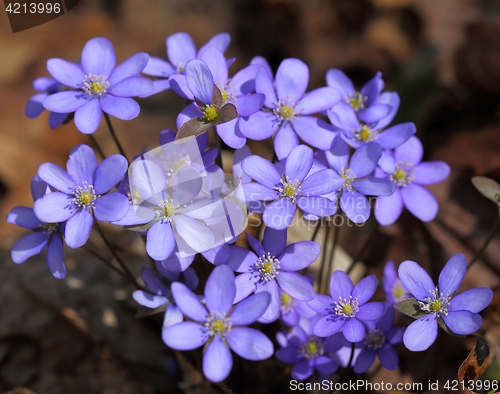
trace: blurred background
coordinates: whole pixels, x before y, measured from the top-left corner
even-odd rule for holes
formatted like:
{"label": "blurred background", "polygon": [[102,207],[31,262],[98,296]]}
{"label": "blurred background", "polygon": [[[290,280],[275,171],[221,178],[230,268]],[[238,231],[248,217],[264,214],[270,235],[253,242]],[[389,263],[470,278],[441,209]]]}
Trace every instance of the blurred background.
{"label": "blurred background", "polygon": [[[365,256],[365,271],[379,275],[386,260],[417,260],[435,276],[451,255],[462,251],[470,259],[480,247],[495,220],[496,207],[476,192],[469,180],[472,175],[485,175],[500,179],[500,0],[81,0],[76,8],[61,18],[13,35],[5,12],[0,11],[0,218],[16,205],[33,206],[28,184],[41,163],[49,161],[64,166],[69,152],[78,143],[89,143],[88,137],[78,132],[72,122],[51,131],[46,112],[36,119],[29,119],[23,114],[26,101],[35,93],[30,85],[37,76],[48,76],[46,60],[56,57],[78,62],[84,44],[92,37],[105,36],[114,43],[118,63],[139,51],[166,58],[165,37],[182,30],[191,34],[198,48],[218,32],[228,32],[233,40],[225,56],[237,58],[230,70],[230,76],[258,55],[266,58],[275,70],[284,58],[299,57],[310,67],[310,89],[325,85],[326,70],[339,67],[360,87],[381,70],[388,91],[398,91],[402,102],[395,123],[413,121],[425,148],[425,160],[444,160],[453,168],[449,180],[430,188],[440,201],[441,211],[434,222],[423,224],[410,215],[403,215],[396,225],[376,230],[375,238]],[[174,356],[161,341],[157,319],[133,319],[137,308],[130,296],[132,289],[86,252],[65,250],[68,275],[62,282],[51,277],[43,257],[31,259],[21,266],[15,266],[9,258],[10,248],[25,231],[1,220],[0,231],[0,392],[12,392],[17,386],[26,388],[15,393],[110,393],[221,392],[204,382],[190,356]],[[113,123],[129,157],[143,148],[157,146],[160,130],[175,127],[175,117],[185,104],[171,90],[140,101],[141,115],[128,123],[113,118]],[[430,359],[403,352],[400,371],[393,373],[378,372],[373,380],[416,381],[429,378],[452,379],[474,342],[451,339],[431,375],[424,378],[421,365]],[[231,378],[237,392],[287,392],[290,370],[273,360],[250,368],[236,359]],[[500,276],[500,244],[498,235],[467,277],[465,286],[489,286],[496,289]],[[108,228],[117,247],[133,251],[130,263],[137,274],[144,262],[143,247],[134,234],[124,234]],[[483,332],[493,348],[500,343],[498,292],[485,316]],[[354,236],[348,230],[341,235],[341,244],[350,255],[357,255],[369,232]],[[103,122],[94,136],[107,154],[117,153]]]}

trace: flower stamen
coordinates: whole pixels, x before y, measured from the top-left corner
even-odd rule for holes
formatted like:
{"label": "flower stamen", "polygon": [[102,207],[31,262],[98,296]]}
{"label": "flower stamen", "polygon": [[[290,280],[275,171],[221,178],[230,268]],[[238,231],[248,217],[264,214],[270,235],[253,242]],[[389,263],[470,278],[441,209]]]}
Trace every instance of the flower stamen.
{"label": "flower stamen", "polygon": [[98,75],[93,74],[89,73],[89,74],[84,76],[83,85],[83,91],[89,95],[93,97],[99,97],[106,93],[107,88],[111,85],[109,83],[102,74]]}

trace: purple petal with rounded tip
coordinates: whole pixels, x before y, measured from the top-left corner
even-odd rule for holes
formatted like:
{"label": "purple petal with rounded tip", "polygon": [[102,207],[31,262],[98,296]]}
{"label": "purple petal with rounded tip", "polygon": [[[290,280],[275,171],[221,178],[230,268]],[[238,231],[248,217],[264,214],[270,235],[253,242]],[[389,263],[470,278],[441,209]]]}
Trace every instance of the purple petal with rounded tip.
{"label": "purple petal with rounded tip", "polygon": [[43,197],[47,192],[48,190],[48,186],[46,182],[42,180],[38,174],[35,174],[32,179],[30,185],[31,192],[33,200],[34,201],[35,201],[39,198]]}
{"label": "purple petal with rounded tip", "polygon": [[258,256],[253,252],[245,248],[236,245],[230,247],[230,255],[227,264],[231,269],[237,272],[247,272],[251,271],[258,259]]}
{"label": "purple petal with rounded tip", "polygon": [[382,317],[386,310],[385,304],[378,302],[369,302],[369,303],[359,306],[359,310],[356,314],[356,318],[362,321],[373,321],[378,319]]}
{"label": "purple petal with rounded tip", "polygon": [[176,245],[174,234],[170,223],[166,222],[158,221],[149,228],[147,235],[146,246],[146,250],[149,256],[155,260],[164,260],[172,253]]}
{"label": "purple petal with rounded tip", "polygon": [[259,183],[271,189],[275,187],[280,184],[281,179],[280,175],[271,162],[256,155],[252,155],[252,156],[245,158],[242,163],[242,168],[245,173],[250,177]]}
{"label": "purple petal with rounded tip", "polygon": [[448,261],[439,275],[438,284],[439,291],[445,295],[449,294],[451,295],[455,293],[458,289],[464,278],[467,268],[467,259],[462,253],[458,253],[451,257]]}
{"label": "purple petal with rounded tip", "polygon": [[66,274],[66,268],[64,264],[63,249],[63,243],[61,238],[55,233],[50,240],[48,246],[46,256],[47,262],[49,269],[53,276],[59,279],[65,278]]}
{"label": "purple petal with rounded tip", "polygon": [[414,182],[418,184],[427,185],[434,184],[442,181],[448,177],[450,172],[450,168],[449,165],[441,161],[434,161],[430,162],[424,162],[419,164],[415,166],[413,174],[415,178]]}
{"label": "purple petal with rounded tip", "polygon": [[345,183],[345,179],[339,176],[335,171],[329,169],[325,169],[316,172],[306,178],[300,187],[300,195],[322,195],[337,191]]}
{"label": "purple petal with rounded tip", "polygon": [[423,153],[423,148],[422,144],[418,138],[412,135],[405,143],[398,147],[394,151],[394,157],[396,162],[405,161],[410,164],[414,166],[420,163],[422,159]]}
{"label": "purple petal with rounded tip", "polygon": [[311,115],[331,108],[337,104],[342,98],[341,94],[336,90],[332,88],[328,87],[323,87],[311,91],[304,95],[300,100],[298,106],[302,111],[301,113],[304,115]]}
{"label": "purple petal with rounded tip", "polygon": [[273,201],[277,199],[279,195],[277,191],[269,188],[258,183],[247,183],[243,185],[243,189],[245,194],[245,198],[247,202],[252,201]]}
{"label": "purple petal with rounded tip", "polygon": [[223,141],[229,146],[234,149],[238,149],[244,146],[247,140],[245,136],[241,132],[239,126],[239,119],[235,118],[228,122],[221,124],[216,125],[217,132]]}
{"label": "purple petal with rounded tip", "polygon": [[176,67],[184,67],[187,62],[192,59],[196,57],[196,48],[194,43],[190,35],[184,32],[181,32],[170,35],[166,40],[167,55],[171,63]]}
{"label": "purple petal with rounded tip", "polygon": [[53,94],[46,97],[42,102],[43,107],[50,111],[62,113],[70,113],[74,112],[78,109],[85,105],[91,99],[88,95],[79,91],[66,91]]}
{"label": "purple petal with rounded tip", "polygon": [[344,140],[339,136],[336,136],[334,140],[334,147],[331,149],[325,152],[325,156],[328,163],[331,167],[335,171],[340,174],[341,170],[346,168],[350,155],[348,146]]}
{"label": "purple petal with rounded tip", "polygon": [[269,76],[264,68],[260,68],[257,72],[255,79],[255,89],[257,93],[261,93],[265,95],[265,104],[264,102],[265,107],[272,109],[276,107],[276,103],[278,102],[275,91],[275,88],[273,84],[272,77]]}
{"label": "purple petal with rounded tip", "polygon": [[256,290],[256,280],[253,274],[249,273],[243,273],[235,277],[236,293],[234,303],[238,303],[245,298],[250,294]]}
{"label": "purple petal with rounded tip", "polygon": [[270,302],[270,295],[265,292],[261,292],[244,299],[237,304],[232,312],[230,317],[233,325],[241,326],[248,325],[254,322],[259,319],[268,307]]}
{"label": "purple petal with rounded tip", "polygon": [[366,332],[366,328],[364,324],[358,320],[354,318],[349,318],[351,319],[346,319],[344,326],[342,328],[342,332],[344,336],[349,342],[354,343],[362,341],[364,339]]}
{"label": "purple petal with rounded tip", "polygon": [[199,108],[195,103],[191,103],[184,107],[178,115],[176,121],[177,128],[179,129],[184,123],[193,118],[199,117],[203,116],[203,114]]}
{"label": "purple petal with rounded tip", "polygon": [[199,322],[203,322],[208,315],[206,308],[202,305],[197,295],[196,295],[185,285],[179,282],[174,282],[171,286],[171,291],[176,304],[180,308],[184,315],[191,319]]}
{"label": "purple petal with rounded tip", "polygon": [[223,315],[226,315],[231,307],[236,293],[236,289],[234,283],[234,275],[232,270],[224,264],[216,267],[209,276],[204,290],[207,308],[211,311],[217,312]]}
{"label": "purple petal with rounded tip", "polygon": [[286,247],[281,255],[279,255],[280,265],[281,269],[288,271],[296,271],[301,270],[309,266],[316,260],[320,253],[320,246],[316,242],[310,241],[300,241]]}
{"label": "purple petal with rounded tip", "polygon": [[354,182],[353,186],[356,190],[362,194],[370,196],[389,196],[394,194],[396,190],[396,186],[394,182],[393,182],[388,179],[372,177],[370,177]]}
{"label": "purple petal with rounded tip", "polygon": [[263,219],[267,226],[277,230],[287,228],[291,223],[295,215],[296,209],[294,205],[289,198],[283,198],[272,203],[266,206],[263,215]]}
{"label": "purple petal with rounded tip", "polygon": [[408,210],[419,219],[425,222],[433,220],[437,214],[438,210],[438,205],[437,201],[430,191],[429,191],[423,187],[416,184],[411,184],[401,189],[400,188],[404,203]]}
{"label": "purple petal with rounded tip", "polygon": [[205,47],[209,47],[212,46],[216,48],[223,53],[225,52],[230,43],[230,35],[227,33],[219,33],[215,35],[201,48],[200,49],[200,53]]}
{"label": "purple petal with rounded tip", "polygon": [[70,114],[65,113],[61,113],[51,112],[49,115],[49,125],[51,129],[55,129],[56,128],[62,124],[68,119]]}
{"label": "purple petal with rounded tip", "polygon": [[23,263],[29,258],[39,253],[41,253],[46,246],[49,238],[48,234],[41,232],[36,232],[23,236],[25,237],[20,238],[12,248],[11,253],[11,257],[14,263],[19,264]]}
{"label": "purple petal with rounded tip", "polygon": [[307,359],[304,358],[299,362],[293,366],[291,373],[291,375],[294,379],[299,380],[305,380],[311,376],[314,371],[314,367],[312,363]]}
{"label": "purple petal with rounded tip", "polygon": [[200,49],[200,55],[198,58],[206,63],[213,77],[214,82],[218,84],[223,87],[227,84],[228,78],[228,68],[223,53],[218,49],[214,47],[208,47],[202,51]]}
{"label": "purple petal with rounded tip", "polygon": [[87,209],[83,208],[73,216],[66,222],[65,231],[65,241],[67,245],[71,248],[78,248],[84,245],[87,241],[90,236],[90,233],[92,229],[93,221],[93,217]]}
{"label": "purple petal with rounded tip", "polygon": [[113,222],[113,224],[121,226],[133,226],[138,225],[145,224],[154,220],[155,216],[155,212],[151,209],[139,206],[129,205],[128,210],[126,214],[123,218],[118,221]]}
{"label": "purple petal with rounded tip", "polygon": [[263,105],[265,100],[265,95],[258,93],[254,94],[250,94],[243,96],[238,97],[236,102],[234,104],[237,110],[239,116],[247,117],[255,113],[261,109]]}
{"label": "purple petal with rounded tip", "polygon": [[86,104],[75,111],[74,119],[75,125],[79,131],[85,134],[91,134],[95,132],[99,126],[102,116],[102,111],[101,107],[100,100],[96,98],[89,100]]}
{"label": "purple petal with rounded tip", "polygon": [[212,105],[212,97],[214,86],[214,81],[211,73],[206,63],[198,59],[192,59],[186,65],[186,81],[189,88],[195,97],[203,103],[207,105]]}
{"label": "purple petal with rounded tip", "polygon": [[423,351],[428,349],[436,340],[438,332],[438,326],[437,319],[433,314],[429,314],[411,323],[406,330],[403,336],[404,345],[411,351]]}
{"label": "purple petal with rounded tip", "polygon": [[370,214],[370,204],[367,198],[363,195],[353,190],[351,191],[343,190],[340,200],[340,206],[342,210],[350,220],[358,224],[363,223],[369,218]]}
{"label": "purple petal with rounded tip", "polygon": [[349,299],[350,294],[351,295],[354,288],[352,281],[346,273],[337,269],[332,275],[330,279],[330,293],[333,301],[337,301],[340,299]]}
{"label": "purple petal with rounded tip", "polygon": [[26,104],[25,109],[25,115],[30,118],[35,118],[39,116],[45,109],[42,103],[45,98],[48,97],[48,93],[38,93],[40,94],[36,94],[30,98]]}
{"label": "purple petal with rounded tip", "polygon": [[274,350],[273,345],[269,338],[259,331],[251,328],[233,328],[227,336],[226,339],[232,350],[241,357],[245,359],[254,361],[267,359],[273,354]]}
{"label": "purple petal with rounded tip", "polygon": [[203,223],[187,216],[175,215],[173,219],[177,233],[184,241],[190,247],[195,251],[199,253],[212,249],[214,246],[214,236],[211,230]]}
{"label": "purple petal with rounded tip", "polygon": [[394,149],[406,142],[409,138],[415,134],[416,130],[415,124],[410,122],[396,125],[389,128],[380,133],[378,137],[376,142],[384,149]]}
{"label": "purple petal with rounded tip", "polygon": [[459,311],[451,311],[446,315],[441,316],[445,323],[448,328],[455,333],[459,335],[468,335],[473,333],[478,330],[481,326],[482,320],[481,316],[475,313],[471,312],[467,310],[461,310]]}
{"label": "purple petal with rounded tip", "polygon": [[307,305],[314,311],[318,313],[325,314],[329,314],[333,313],[334,309],[334,301],[331,297],[321,294],[316,294],[313,300],[307,302]]}
{"label": "purple petal with rounded tip", "polygon": [[86,75],[92,74],[99,75],[103,75],[105,79],[108,79],[114,67],[116,62],[114,49],[112,44],[108,39],[101,37],[97,37],[88,41],[83,48],[81,59],[81,66]]}
{"label": "purple petal with rounded tip", "polygon": [[[203,361],[202,365],[203,373],[207,379],[215,383],[220,382],[227,378],[232,368],[233,361],[231,353],[228,347],[220,335],[216,335],[205,350],[203,356]],[[225,340],[228,340],[227,336]],[[229,333],[231,334],[233,330]]]}
{"label": "purple petal with rounded tip", "polygon": [[[236,96],[245,95],[256,91],[255,81],[257,73],[261,67],[258,65],[251,65],[244,68],[239,71],[231,78],[230,83],[231,86],[234,90]],[[267,96],[264,93],[264,102]]]}
{"label": "purple petal with rounded tip", "polygon": [[166,327],[163,327],[162,332],[162,338],[165,344],[170,347],[177,350],[192,350],[201,347],[206,343],[208,336],[206,328],[197,323],[189,322],[181,322],[181,323]]}
{"label": "purple petal with rounded tip", "polygon": [[122,120],[130,120],[136,118],[140,112],[140,108],[138,103],[134,99],[127,97],[117,97],[110,94],[106,94],[100,98],[100,102],[102,110],[110,115]]}
{"label": "purple petal with rounded tip", "polygon": [[312,215],[315,216],[311,218],[307,217],[306,219],[311,220],[315,220],[320,217],[330,216],[336,213],[337,207],[336,199],[333,199],[316,196],[310,196],[308,197],[300,197],[296,199],[296,203],[298,207],[302,210],[304,214]]}
{"label": "purple petal with rounded tip", "polygon": [[258,320],[260,322],[270,322],[275,320],[280,312],[280,304],[281,296],[280,298],[279,288],[275,280],[270,280],[270,281],[259,283],[256,288],[256,294],[263,292],[267,292],[270,296],[270,302],[268,307],[266,310]]}
{"label": "purple petal with rounded tip", "polygon": [[263,140],[268,138],[275,134],[278,129],[280,122],[274,113],[259,111],[248,117],[241,118],[239,123],[239,127],[242,134],[249,138],[256,140]]}
{"label": "purple petal with rounded tip", "polygon": [[384,104],[375,104],[363,109],[358,111],[358,115],[359,119],[365,123],[369,124],[374,123],[380,120],[386,116],[392,111],[392,107]]}
{"label": "purple petal with rounded tip", "polygon": [[47,61],[47,69],[52,76],[60,83],[64,85],[68,86],[72,88],[79,89],[83,86],[83,82],[85,78],[85,74],[79,64],[78,64],[61,59],[54,58]]}
{"label": "purple petal with rounded tip", "polygon": [[328,315],[319,320],[314,327],[313,330],[314,335],[321,337],[329,337],[339,332],[344,326],[346,322],[346,318],[342,318],[338,316],[334,315]]}
{"label": "purple petal with rounded tip", "polygon": [[323,120],[315,117],[307,116],[299,116],[291,122],[296,133],[303,141],[312,146],[322,150],[332,149],[336,143],[334,141],[337,134],[332,127]]}
{"label": "purple petal with rounded tip", "polygon": [[309,172],[312,166],[313,160],[313,153],[312,149],[304,145],[300,145],[293,149],[287,157],[285,167],[285,174],[292,180],[296,179],[300,182],[304,179]]}
{"label": "purple petal with rounded tip", "polygon": [[353,109],[351,105],[343,101],[341,101],[334,106],[334,107],[327,111],[327,115],[332,125],[336,127],[337,129],[341,129],[349,138],[353,138],[353,132],[357,130],[361,127],[360,123],[358,119],[356,111]]}
{"label": "purple petal with rounded tip", "polygon": [[282,62],[278,68],[276,75],[276,88],[278,99],[285,103],[295,104],[296,102],[300,100],[306,91],[309,79],[309,71],[307,65],[301,60],[293,58],[289,58],[282,61]]}
{"label": "purple petal with rounded tip", "polygon": [[352,292],[352,296],[357,298],[360,305],[367,303],[371,298],[374,294],[377,288],[377,278],[373,275],[369,275],[357,283]]}
{"label": "purple petal with rounded tip", "polygon": [[393,347],[389,345],[385,345],[385,346],[377,352],[378,356],[381,363],[384,367],[385,368],[389,370],[394,370],[398,367],[399,361],[398,353],[396,351]]}
{"label": "purple petal with rounded tip", "polygon": [[189,100],[194,100],[194,97],[187,84],[186,78],[184,74],[173,74],[169,79],[169,83],[171,88],[180,96]]}
{"label": "purple petal with rounded tip", "polygon": [[299,274],[295,272],[291,272],[283,271],[276,276],[276,280],[281,289],[287,293],[294,298],[301,301],[309,301],[313,299],[315,294],[312,286],[306,278]]}
{"label": "purple petal with rounded tip", "polygon": [[358,179],[369,175],[375,170],[378,161],[381,156],[382,151],[379,145],[375,143],[369,143],[363,145],[356,150],[351,158],[349,167]]}
{"label": "purple petal with rounded tip", "polygon": [[66,221],[74,215],[75,211],[75,205],[70,205],[71,197],[63,193],[57,192],[51,192],[34,202],[34,213],[40,220],[46,223],[57,223]]}
{"label": "purple petal with rounded tip", "polygon": [[122,194],[118,193],[110,193],[96,199],[94,203],[95,207],[94,212],[96,218],[101,221],[114,222],[123,219],[127,213],[129,208],[129,202],[127,197]]}
{"label": "purple petal with rounded tip", "polygon": [[381,77],[382,74],[378,71],[375,76],[369,81],[365,84],[361,90],[362,95],[367,97],[365,104],[365,106],[371,106],[374,100],[377,98],[384,86],[384,83]]}
{"label": "purple petal with rounded tip", "polygon": [[338,69],[332,69],[327,70],[326,77],[326,81],[328,86],[336,89],[342,93],[343,95],[348,97],[352,95],[355,90],[354,86],[351,80],[347,76],[344,72]]}
{"label": "purple petal with rounded tip", "polygon": [[108,89],[108,93],[120,97],[143,96],[149,95],[154,89],[154,85],[152,81],[147,78],[139,76],[133,76],[125,79],[112,86]]}
{"label": "purple petal with rounded tip", "polygon": [[275,354],[276,357],[280,360],[286,363],[290,363],[294,364],[298,362],[302,357],[302,355],[297,351],[299,350],[295,347],[290,346],[280,349],[278,349]]}
{"label": "purple petal with rounded tip", "polygon": [[386,116],[382,119],[377,122],[374,127],[375,130],[382,130],[390,124],[396,115],[399,108],[400,103],[400,99],[398,94],[394,92],[382,92],[376,99],[373,104],[385,104],[391,106],[391,112]]}
{"label": "purple petal with rounded tip", "polygon": [[124,61],[117,66],[113,71],[108,80],[108,81],[113,89],[115,84],[130,77],[137,77],[144,69],[148,63],[149,57],[148,53],[137,53]]}
{"label": "purple petal with rounded tip", "polygon": [[7,223],[13,224],[29,229],[33,230],[39,228],[44,223],[38,219],[35,214],[32,208],[25,207],[21,206],[13,207],[8,214],[6,219]]}
{"label": "purple petal with rounded tip", "polygon": [[277,132],[274,139],[274,147],[278,160],[282,160],[287,157],[292,150],[299,145],[299,140],[290,122],[285,122]]}
{"label": "purple petal with rounded tip", "polygon": [[329,357],[322,355],[324,356],[318,356],[315,360],[315,364],[316,368],[320,373],[325,374],[331,374],[337,370],[338,366],[337,362],[332,359]]}
{"label": "purple petal with rounded tip", "polygon": [[74,148],[73,148],[69,155],[69,158],[67,162],[67,170],[69,175],[80,185],[86,183],[93,186],[94,180],[94,173],[97,167],[97,159],[93,150],[87,145],[80,145]]}
{"label": "purple petal with rounded tip", "polygon": [[183,320],[183,315],[181,311],[177,306],[173,304],[169,304],[166,309],[165,311],[163,323],[163,327],[168,327],[182,322]]}
{"label": "purple petal with rounded tip", "polygon": [[132,296],[137,303],[148,308],[155,309],[169,302],[167,297],[160,295],[154,295],[148,292],[140,290],[135,290]]}
{"label": "purple petal with rounded tip", "polygon": [[373,363],[375,359],[377,353],[375,350],[368,348],[363,348],[362,350],[356,359],[356,361],[354,367],[354,372],[359,373],[363,373],[367,371]]}
{"label": "purple petal with rounded tip", "polygon": [[[263,242],[263,253],[268,252],[280,259],[281,264],[283,263],[281,259],[284,257],[289,255],[289,253],[294,253],[294,250],[288,253],[285,249],[287,240],[287,230],[277,230],[270,228],[266,228],[264,233]],[[285,270],[289,270],[282,266]]]}
{"label": "purple petal with rounded tip", "polygon": [[156,94],[168,89],[170,89],[170,84],[169,80],[165,79],[160,79],[152,81],[153,85],[153,89],[150,93],[141,95],[138,97],[143,98],[149,97]]}
{"label": "purple petal with rounded tip", "polygon": [[150,56],[146,66],[145,67],[142,72],[144,74],[159,77],[168,77],[175,73],[176,73],[176,69],[169,63],[163,59],[154,56]]}
{"label": "purple petal with rounded tip", "polygon": [[102,194],[107,192],[117,184],[123,177],[127,170],[128,164],[126,158],[120,155],[116,154],[108,157],[100,163],[95,172],[95,179],[94,186],[96,194]]}
{"label": "purple petal with rounded tip", "polygon": [[479,313],[488,306],[492,299],[493,293],[489,288],[474,288],[465,291],[457,295],[451,299],[449,309],[450,311],[467,310],[475,313]]}
{"label": "purple petal with rounded tip", "polygon": [[420,265],[413,261],[407,260],[400,264],[398,271],[398,275],[403,285],[413,296],[419,300],[423,300],[431,295],[430,291],[434,290],[435,286],[430,276]]}
{"label": "purple petal with rounded tip", "polygon": [[403,200],[400,191],[396,190],[391,196],[382,196],[378,197],[375,204],[374,213],[377,220],[382,226],[387,226],[393,224],[399,217],[403,209]]}

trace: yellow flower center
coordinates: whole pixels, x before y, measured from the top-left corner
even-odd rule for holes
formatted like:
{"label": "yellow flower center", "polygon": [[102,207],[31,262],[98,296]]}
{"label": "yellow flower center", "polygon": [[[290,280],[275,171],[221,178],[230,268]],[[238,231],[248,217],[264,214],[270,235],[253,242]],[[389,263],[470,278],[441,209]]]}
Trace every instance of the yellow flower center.
{"label": "yellow flower center", "polygon": [[165,217],[169,217],[173,216],[175,212],[175,208],[172,202],[168,202],[163,205],[163,212]]}
{"label": "yellow flower center", "polygon": [[283,119],[287,120],[291,119],[294,115],[294,113],[293,108],[287,105],[283,105],[279,110],[279,113]]}
{"label": "yellow flower center", "polygon": [[359,134],[359,139],[364,142],[370,141],[369,140],[372,135],[372,132],[370,128],[366,125],[363,125]]}
{"label": "yellow flower center", "polygon": [[361,92],[359,92],[355,91],[351,97],[345,97],[346,102],[351,105],[352,108],[356,111],[357,111],[364,108],[364,104],[368,97],[364,97]]}
{"label": "yellow flower center", "polygon": [[443,307],[443,303],[440,299],[436,299],[430,303],[430,308],[432,311],[439,312],[441,311]]}
{"label": "yellow flower center", "polygon": [[393,177],[396,181],[400,181],[406,177],[406,171],[402,170],[403,169],[398,169],[393,173]]}
{"label": "yellow flower center", "polygon": [[90,74],[84,77],[83,84],[83,88],[82,88],[85,92],[91,96],[102,96],[110,85],[108,81],[104,77],[101,73],[101,75]]}
{"label": "yellow flower center", "polygon": [[86,191],[82,191],[78,198],[82,205],[87,205],[91,203],[93,199],[93,198],[92,194]]}
{"label": "yellow flower center", "polygon": [[393,294],[395,298],[399,298],[403,296],[405,292],[401,287],[396,287],[393,292]]}
{"label": "yellow flower center", "polygon": [[214,332],[214,333],[218,334],[222,333],[225,329],[226,327],[223,321],[219,320],[215,320],[212,324],[212,328]]}
{"label": "yellow flower center", "polygon": [[283,193],[286,196],[290,198],[294,196],[295,196],[296,192],[296,187],[292,185],[288,184],[284,186]]}
{"label": "yellow flower center", "polygon": [[222,100],[224,103],[227,99],[228,101],[229,95],[226,91],[227,90],[221,89],[220,88],[222,99]]}
{"label": "yellow flower center", "polygon": [[285,293],[282,293],[281,298],[281,304],[283,305],[287,305],[291,303],[292,299],[292,298],[289,294]]}
{"label": "yellow flower center", "polygon": [[267,274],[271,274],[273,272],[274,266],[273,262],[267,262],[262,264],[262,270]]}
{"label": "yellow flower center", "polygon": [[203,116],[203,120],[206,122],[210,123],[216,120],[217,116],[217,108],[213,105],[206,105],[204,109],[202,110]]}
{"label": "yellow flower center", "polygon": [[351,305],[349,304],[345,304],[341,309],[344,314],[349,315],[352,313],[353,309]]}
{"label": "yellow flower center", "polygon": [[314,354],[318,351],[318,347],[316,343],[312,342],[309,342],[306,346],[306,351],[310,354]]}

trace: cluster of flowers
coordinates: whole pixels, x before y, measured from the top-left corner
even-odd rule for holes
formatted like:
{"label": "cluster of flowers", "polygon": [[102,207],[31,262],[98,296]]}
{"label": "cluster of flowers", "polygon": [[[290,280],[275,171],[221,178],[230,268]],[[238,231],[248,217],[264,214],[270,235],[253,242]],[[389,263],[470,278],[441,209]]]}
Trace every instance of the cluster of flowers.
{"label": "cluster of flowers", "polygon": [[[18,265],[47,248],[47,261],[52,274],[61,280],[66,274],[63,256],[63,244],[75,249],[87,244],[95,219],[138,231],[146,237],[146,252],[155,262],[154,269],[143,268],[142,279],[147,288],[134,291],[133,298],[148,308],[165,310],[162,338],[167,346],[181,351],[203,347],[203,374],[214,383],[224,380],[233,368],[231,351],[248,360],[263,360],[274,354],[273,342],[258,330],[246,327],[254,322],[269,323],[281,319],[286,330],[277,335],[277,359],[293,364],[292,377],[306,380],[316,369],[321,374],[332,374],[338,367],[352,365],[358,374],[367,371],[377,355],[385,368],[396,369],[399,357],[392,345],[402,342],[411,350],[424,351],[436,340],[438,324],[458,335],[474,333],[481,325],[480,313],[493,297],[490,289],[474,289],[455,295],[468,267],[464,255],[454,255],[442,271],[437,288],[427,273],[415,262],[407,261],[400,265],[398,278],[393,262],[386,266],[384,285],[387,302],[370,302],[377,289],[377,278],[371,274],[355,285],[346,273],[337,270],[330,278],[330,296],[314,293],[313,279],[298,272],[307,269],[321,254],[320,246],[314,241],[302,241],[287,245],[287,233],[298,208],[308,221],[333,216],[339,209],[354,223],[362,224],[370,217],[370,197],[377,196],[374,213],[380,225],[390,225],[398,219],[404,207],[422,221],[433,220],[438,210],[437,201],[423,185],[438,183],[449,175],[449,167],[443,162],[422,162],[423,150],[412,122],[389,126],[400,107],[397,93],[385,92],[380,72],[359,91],[342,71],[333,68],[326,73],[326,86],[307,92],[309,69],[300,59],[285,59],[274,74],[265,59],[257,57],[230,79],[227,70],[234,60],[223,56],[231,40],[227,34],[218,34],[198,51],[188,33],[178,33],[166,38],[168,61],[139,52],[116,67],[113,45],[105,38],[93,38],[83,48],[80,64],[53,58],[46,63],[52,78],[37,78],[33,87],[40,92],[29,100],[25,114],[34,117],[49,109],[51,128],[73,119],[77,129],[89,135],[97,130],[103,113],[128,121],[139,114],[139,104],[131,97],[147,97],[169,88],[190,102],[177,117],[177,134],[170,130],[161,131],[159,152],[141,156],[130,165],[124,155],[110,155],[99,164],[93,150],[85,144],[72,149],[65,170],[52,163],[42,164],[32,182],[34,208],[14,207],[6,221],[34,231],[14,244],[12,258]],[[214,127],[216,137],[235,150],[232,182],[227,181],[221,167],[213,163],[220,151],[208,148],[207,129]],[[261,241],[245,233],[250,249],[233,244],[246,226],[246,210],[261,213],[266,227]],[[215,266],[207,281],[202,298],[194,293],[199,281],[190,265],[199,254]],[[245,141],[266,139],[273,137],[275,162],[251,154]],[[401,310],[417,320],[407,328],[393,327],[396,302]],[[182,136],[195,143],[198,154],[178,148],[169,151],[168,145],[182,143]],[[157,77],[153,81],[139,74]]]}

